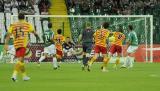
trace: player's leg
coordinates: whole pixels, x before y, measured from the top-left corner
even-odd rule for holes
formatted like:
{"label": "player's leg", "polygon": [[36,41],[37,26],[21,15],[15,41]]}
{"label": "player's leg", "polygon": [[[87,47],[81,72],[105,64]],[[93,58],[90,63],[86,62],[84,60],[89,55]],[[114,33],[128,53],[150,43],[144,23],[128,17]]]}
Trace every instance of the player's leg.
{"label": "player's leg", "polygon": [[40,66],[40,64],[47,56],[49,52],[49,51],[48,47],[45,47],[44,50],[44,54],[41,54],[41,56],[37,63],[38,63],[38,66]]}
{"label": "player's leg", "polygon": [[116,61],[114,67],[115,68],[117,69],[117,67],[120,63],[120,58],[122,54],[122,46],[117,46],[116,49],[117,54]]}
{"label": "player's leg", "polygon": [[89,59],[88,65],[91,66],[95,60],[96,60],[100,52],[100,47],[96,45],[95,44],[94,50],[95,54],[94,55],[91,59],[90,61]]}
{"label": "player's leg", "polygon": [[84,70],[87,65],[87,63],[86,54],[87,48],[86,44],[84,44],[82,45],[83,51],[83,63],[82,70]]}
{"label": "player's leg", "polygon": [[103,63],[102,68],[101,66],[102,71],[107,71],[106,68],[109,61],[109,58],[107,56],[107,48],[105,47],[100,47],[100,51],[102,54],[103,59]]}
{"label": "player's leg", "polygon": [[49,48],[50,49],[49,53],[52,55],[53,59],[52,58],[53,67],[55,70],[59,67],[58,66],[56,55],[56,49],[55,45],[52,44]]}
{"label": "player's leg", "polygon": [[18,48],[16,51],[16,56],[18,59],[18,61],[15,65],[14,72],[13,70],[12,80],[15,81],[16,81],[17,77],[17,74],[21,72],[23,76],[23,80],[25,80],[25,81],[30,79],[26,74],[26,72],[24,64],[24,59],[26,48],[22,47],[23,48]]}
{"label": "player's leg", "polygon": [[125,60],[123,65],[122,66],[122,67],[126,67],[131,68],[133,67],[134,57],[133,55],[138,48],[138,46],[129,46],[128,50],[127,48],[127,53],[126,60]]}
{"label": "player's leg", "polygon": [[[115,55],[116,51],[116,45],[111,45],[108,55],[108,60],[110,61],[112,56],[113,56],[114,53]],[[112,66],[115,68],[116,68],[116,65]]]}

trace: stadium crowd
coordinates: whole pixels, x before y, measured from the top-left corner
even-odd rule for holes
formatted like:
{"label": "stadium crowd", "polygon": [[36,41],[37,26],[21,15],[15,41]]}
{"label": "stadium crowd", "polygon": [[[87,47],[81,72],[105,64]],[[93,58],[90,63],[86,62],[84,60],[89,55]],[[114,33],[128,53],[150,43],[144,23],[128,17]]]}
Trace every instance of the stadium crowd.
{"label": "stadium crowd", "polygon": [[37,4],[39,9],[40,9],[40,12],[48,12],[48,10],[51,5],[50,0],[7,0],[3,1],[5,0],[0,0],[0,12],[11,12],[13,8],[16,8],[20,11],[18,12],[23,12],[31,14],[34,14],[35,13],[34,6],[35,5]]}
{"label": "stadium crowd", "polygon": [[[116,14],[122,14],[126,15],[133,14],[148,14],[153,13],[152,10],[158,7],[160,7],[160,1],[158,0],[67,0],[67,4],[69,8],[68,8],[70,12],[70,13],[77,14],[79,13],[84,15],[97,14],[106,14],[108,15],[113,14],[111,15]],[[79,9],[80,12],[76,11]]]}

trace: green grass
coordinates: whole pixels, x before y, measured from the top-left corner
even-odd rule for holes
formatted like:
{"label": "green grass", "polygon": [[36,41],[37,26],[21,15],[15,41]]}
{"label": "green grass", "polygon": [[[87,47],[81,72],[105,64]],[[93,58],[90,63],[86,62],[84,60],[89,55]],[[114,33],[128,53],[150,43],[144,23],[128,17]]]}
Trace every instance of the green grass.
{"label": "green grass", "polygon": [[36,64],[32,63],[30,63],[26,65],[28,73],[28,74],[31,78],[31,80],[26,82],[21,79],[21,76],[18,77],[18,82],[12,82],[10,78],[12,73],[13,65],[14,64],[0,64],[0,91],[159,91],[160,89],[160,64],[156,63],[151,64],[143,63],[136,63],[133,69],[123,69],[113,70],[112,68],[112,64],[109,64],[109,72],[101,72],[100,69],[100,64],[93,64],[91,72],[83,71],[81,71],[80,64],[61,64],[61,68],[58,70],[54,70],[52,69],[52,65],[49,63],[43,63],[39,69]]}

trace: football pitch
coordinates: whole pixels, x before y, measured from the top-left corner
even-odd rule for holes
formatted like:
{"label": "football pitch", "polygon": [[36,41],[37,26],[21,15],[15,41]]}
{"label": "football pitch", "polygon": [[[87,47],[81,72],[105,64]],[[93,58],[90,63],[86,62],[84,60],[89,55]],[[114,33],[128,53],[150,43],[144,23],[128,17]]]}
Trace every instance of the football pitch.
{"label": "football pitch", "polygon": [[132,69],[121,69],[115,70],[112,68],[113,64],[109,64],[108,69],[109,67],[109,72],[101,72],[100,68],[101,64],[97,63],[93,64],[92,69],[91,67],[91,72],[83,71],[81,69],[81,65],[77,63],[73,64],[69,63],[62,63],[60,69],[56,70],[52,70],[52,64],[50,63],[42,63],[40,67],[37,67],[37,64],[33,63],[30,63],[26,64],[28,75],[32,78],[28,81],[23,81],[20,76],[19,78],[18,76],[18,82],[14,82],[10,79],[12,72],[13,68],[13,64],[7,64],[1,63],[0,66],[0,91],[159,91],[160,89],[160,64],[158,63],[136,63]]}

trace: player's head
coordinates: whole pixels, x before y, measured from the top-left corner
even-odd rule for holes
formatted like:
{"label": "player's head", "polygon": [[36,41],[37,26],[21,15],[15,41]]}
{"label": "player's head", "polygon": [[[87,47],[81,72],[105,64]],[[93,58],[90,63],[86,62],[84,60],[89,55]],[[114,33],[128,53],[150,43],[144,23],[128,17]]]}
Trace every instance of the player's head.
{"label": "player's head", "polygon": [[129,32],[130,31],[134,30],[133,29],[133,26],[132,25],[128,25]]}
{"label": "player's head", "polygon": [[24,20],[25,18],[25,14],[23,13],[19,13],[18,16],[19,21],[20,20]]}
{"label": "player's head", "polygon": [[108,22],[104,22],[102,26],[103,28],[107,29],[109,27],[109,23]]}
{"label": "player's head", "polygon": [[48,24],[48,28],[51,29],[52,27],[52,23],[49,22]]}
{"label": "player's head", "polygon": [[60,30],[59,28],[57,31],[57,34],[61,34],[62,32],[61,28]]}

